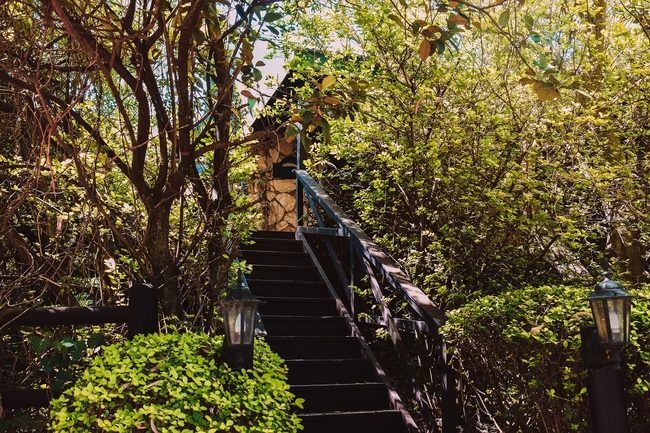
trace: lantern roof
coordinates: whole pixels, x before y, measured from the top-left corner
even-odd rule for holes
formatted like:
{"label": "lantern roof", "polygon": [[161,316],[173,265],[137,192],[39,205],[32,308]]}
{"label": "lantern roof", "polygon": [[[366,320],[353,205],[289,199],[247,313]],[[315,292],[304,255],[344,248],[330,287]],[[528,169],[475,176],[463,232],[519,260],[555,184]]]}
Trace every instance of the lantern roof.
{"label": "lantern roof", "polygon": [[593,292],[589,295],[588,299],[591,300],[598,299],[621,298],[629,298],[634,297],[629,292],[625,290],[621,284],[616,281],[610,280],[611,273],[607,271],[603,273],[605,277],[604,280],[596,284]]}
{"label": "lantern roof", "polygon": [[248,286],[247,282],[240,275],[235,286],[231,288],[225,297],[221,302],[237,302],[237,301],[253,303],[263,303],[256,297],[255,297]]}

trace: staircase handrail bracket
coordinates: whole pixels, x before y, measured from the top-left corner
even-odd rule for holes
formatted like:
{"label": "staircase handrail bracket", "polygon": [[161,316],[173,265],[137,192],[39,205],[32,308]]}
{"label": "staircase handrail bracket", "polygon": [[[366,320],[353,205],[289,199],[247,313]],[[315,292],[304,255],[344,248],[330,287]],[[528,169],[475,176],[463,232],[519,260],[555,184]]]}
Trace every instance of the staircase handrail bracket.
{"label": "staircase handrail bracket", "polygon": [[[436,306],[427,295],[414,285],[397,264],[384,253],[358,225],[354,220],[345,213],[310,175],[305,170],[295,170],[296,176],[302,185],[305,192],[311,196],[340,228],[328,233],[332,235],[338,234],[350,238],[354,248],[362,254],[386,279],[404,298],[414,310],[431,329],[436,329],[442,326],[446,320],[444,312]],[[298,231],[311,232],[313,228],[299,226]],[[318,226],[317,231],[324,229]]]}

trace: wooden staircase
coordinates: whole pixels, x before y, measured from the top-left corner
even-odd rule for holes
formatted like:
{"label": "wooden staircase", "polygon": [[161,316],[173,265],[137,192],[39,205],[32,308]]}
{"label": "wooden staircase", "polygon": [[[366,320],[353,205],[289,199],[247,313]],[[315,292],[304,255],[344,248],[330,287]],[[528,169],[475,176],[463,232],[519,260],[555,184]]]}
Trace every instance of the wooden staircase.
{"label": "wooden staircase", "polygon": [[305,433],[347,433],[370,432],[403,433],[412,432],[405,422],[404,413],[396,408],[394,398],[383,377],[380,369],[364,349],[368,345],[352,330],[353,325],[342,304],[328,288],[308,254],[304,252],[302,242],[295,240],[293,233],[273,232],[257,232],[253,237],[255,243],[242,248],[242,258],[252,265],[252,272],[247,278],[250,289],[259,299],[265,301],[259,308],[263,323],[268,333],[266,340],[274,351],[284,359],[289,369],[288,378],[291,390],[297,397],[305,399],[304,408],[297,413],[302,419]]}

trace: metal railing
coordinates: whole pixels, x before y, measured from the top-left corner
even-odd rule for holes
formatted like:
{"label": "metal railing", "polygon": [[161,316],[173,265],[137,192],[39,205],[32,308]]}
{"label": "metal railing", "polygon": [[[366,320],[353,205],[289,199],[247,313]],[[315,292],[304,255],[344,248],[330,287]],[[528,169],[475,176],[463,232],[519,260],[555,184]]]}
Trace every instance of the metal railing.
{"label": "metal railing", "polygon": [[[435,418],[411,363],[400,329],[414,330],[426,333],[436,333],[446,320],[444,314],[406,275],[334,201],[312,177],[298,166],[296,170],[296,206],[298,223],[296,237],[303,241],[308,252],[317,260],[308,239],[316,236],[325,246],[333,268],[332,274],[338,281],[347,301],[346,305],[354,321],[359,323],[369,319],[374,323],[386,327],[409,382],[426,430],[430,432],[440,432]],[[456,431],[457,419],[455,375],[450,365],[450,358],[446,344],[442,341],[439,348],[441,390],[442,433],[451,433]],[[360,280],[359,275],[365,275],[381,315],[372,317],[365,315],[360,318],[355,310],[355,286]],[[397,294],[407,302],[417,318],[395,318],[383,292],[379,279],[393,292],[389,295]],[[334,246],[334,239],[349,239],[349,252],[343,253]],[[304,198],[308,201],[309,219],[305,213]]]}

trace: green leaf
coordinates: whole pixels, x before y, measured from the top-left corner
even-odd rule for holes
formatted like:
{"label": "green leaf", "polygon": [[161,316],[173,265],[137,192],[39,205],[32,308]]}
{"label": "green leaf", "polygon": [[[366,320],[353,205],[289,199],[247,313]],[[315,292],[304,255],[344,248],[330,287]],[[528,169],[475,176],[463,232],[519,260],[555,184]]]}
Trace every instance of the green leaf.
{"label": "green leaf", "polygon": [[271,22],[276,21],[282,18],[283,16],[283,14],[276,12],[270,12],[265,15],[264,20],[266,22]]}
{"label": "green leaf", "polygon": [[32,345],[34,348],[36,354],[39,355],[43,353],[46,349],[52,346],[52,340],[48,338],[35,337],[31,337],[29,340]]}
{"label": "green leaf", "polygon": [[70,348],[75,346],[75,342],[72,338],[68,337],[64,337],[61,341],[61,344],[63,347]]}
{"label": "green leaf", "polygon": [[527,31],[532,31],[534,24],[534,18],[530,15],[525,15],[524,20],[526,27],[529,30]]}
{"label": "green leaf", "polygon": [[41,363],[42,368],[45,373],[49,373],[53,371],[56,367],[60,366],[61,362],[60,356],[50,356],[52,357],[47,357],[42,360]]}
{"label": "green leaf", "polygon": [[100,333],[92,333],[88,338],[86,343],[88,347],[93,348],[100,346],[105,343],[104,335]]}
{"label": "green leaf", "polygon": [[446,47],[445,43],[441,40],[437,40],[436,45],[436,47],[438,54],[443,54],[446,48]]}
{"label": "green leaf", "polygon": [[540,54],[539,58],[537,62],[537,66],[541,69],[544,70],[548,67],[549,63],[549,58],[544,54]]}
{"label": "green leaf", "polygon": [[242,5],[238,4],[235,8],[237,13],[242,20],[247,21],[248,18],[244,9]]}
{"label": "green leaf", "polygon": [[510,14],[508,10],[507,10],[503,12],[502,12],[498,18],[498,23],[500,27],[506,27],[508,24],[510,16]]}
{"label": "green leaf", "polygon": [[394,14],[389,14],[388,17],[391,20],[397,23],[400,27],[404,27],[404,23],[402,19],[396,15]]}
{"label": "green leaf", "polygon": [[324,142],[328,145],[331,141],[331,128],[329,123],[326,119],[322,119],[322,125],[321,123],[322,129]]}
{"label": "green leaf", "polygon": [[192,32],[192,36],[195,41],[199,44],[201,44],[205,42],[206,40],[205,34],[199,29],[194,29]]}
{"label": "green leaf", "polygon": [[259,69],[255,68],[254,67],[252,71],[253,79],[256,81],[261,81],[263,77],[262,73]]}
{"label": "green leaf", "polygon": [[285,131],[285,138],[292,140],[301,132],[302,128],[302,126],[298,124],[294,123],[288,126]]}

